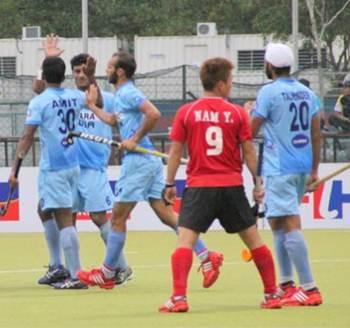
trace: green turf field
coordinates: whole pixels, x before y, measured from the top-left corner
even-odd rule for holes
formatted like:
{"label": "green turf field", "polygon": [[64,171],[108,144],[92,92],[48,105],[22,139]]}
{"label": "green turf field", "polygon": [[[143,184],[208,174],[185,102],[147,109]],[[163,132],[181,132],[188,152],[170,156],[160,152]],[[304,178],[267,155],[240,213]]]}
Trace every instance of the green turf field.
{"label": "green turf field", "polygon": [[[169,297],[171,289],[169,258],[175,244],[175,236],[169,232],[129,232],[126,253],[135,273],[134,280],[122,287],[109,291],[92,288],[88,290],[70,291],[57,291],[45,286],[37,286],[36,282],[45,269],[41,267],[46,264],[47,258],[43,235],[39,234],[0,234],[0,328],[16,327],[27,328],[65,327],[69,328],[92,327],[131,327],[146,328],[189,327],[193,328],[222,327],[264,327],[268,328],[299,327],[350,327],[350,300],[349,295],[350,259],[349,250],[350,230],[306,231],[315,277],[323,293],[325,304],[315,308],[290,308],[279,310],[261,310],[258,305],[262,298],[262,287],[253,263],[244,263],[238,258],[242,244],[236,236],[230,236],[220,232],[210,232],[204,237],[210,247],[223,252],[226,257],[219,281],[210,289],[206,290],[201,287],[201,275],[196,273],[197,261],[191,272],[189,294],[190,313],[184,314],[157,314],[157,307]],[[104,254],[104,249],[97,233],[82,233],[80,236],[82,261],[85,268],[100,264]],[[271,237],[269,231],[262,234],[271,246]]]}

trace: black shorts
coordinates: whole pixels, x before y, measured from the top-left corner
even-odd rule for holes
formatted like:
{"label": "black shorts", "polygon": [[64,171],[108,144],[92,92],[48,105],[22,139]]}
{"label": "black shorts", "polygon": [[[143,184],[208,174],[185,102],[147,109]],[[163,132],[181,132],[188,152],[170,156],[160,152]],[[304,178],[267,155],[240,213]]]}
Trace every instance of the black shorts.
{"label": "black shorts", "polygon": [[251,208],[245,194],[243,186],[235,186],[233,187],[196,187],[186,188],[183,195],[178,225],[192,230],[198,232],[206,232],[209,228],[215,219],[218,219],[221,225],[227,233],[236,233],[244,230],[255,224],[256,220],[253,215]]}

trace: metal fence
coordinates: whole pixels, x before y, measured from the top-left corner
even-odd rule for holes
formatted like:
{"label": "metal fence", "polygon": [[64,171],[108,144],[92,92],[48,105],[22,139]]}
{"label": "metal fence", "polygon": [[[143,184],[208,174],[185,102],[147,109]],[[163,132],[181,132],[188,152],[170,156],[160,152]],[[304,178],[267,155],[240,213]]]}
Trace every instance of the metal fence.
{"label": "metal fence", "polygon": [[[139,74],[135,76],[135,83],[156,105],[163,112],[154,132],[159,134],[154,136],[159,148],[164,150],[166,143],[166,136],[174,115],[179,106],[195,97],[200,96],[202,90],[199,78],[199,70],[197,66],[184,65],[156,71],[145,74]],[[0,166],[8,165],[14,155],[15,145],[23,130],[27,104],[35,95],[32,91],[33,76],[23,76],[12,79],[0,78]],[[259,72],[234,73],[234,80],[231,97],[234,102],[242,104],[247,100],[254,99],[259,89],[267,81],[263,71]],[[346,136],[332,137],[325,136],[322,153],[323,161],[347,161],[348,138]],[[324,103],[324,107],[328,112],[333,109],[336,98],[340,91],[338,83],[342,80],[344,73],[325,72],[325,89],[327,93]],[[298,73],[298,77],[306,78],[311,82],[311,86],[317,91],[317,75],[315,70],[306,70]],[[26,159],[24,164],[37,165],[39,146],[36,142],[36,146]],[[102,89],[112,91],[112,87],[105,78],[98,78],[98,83]],[[74,87],[74,80],[69,75],[64,82],[64,87]]]}

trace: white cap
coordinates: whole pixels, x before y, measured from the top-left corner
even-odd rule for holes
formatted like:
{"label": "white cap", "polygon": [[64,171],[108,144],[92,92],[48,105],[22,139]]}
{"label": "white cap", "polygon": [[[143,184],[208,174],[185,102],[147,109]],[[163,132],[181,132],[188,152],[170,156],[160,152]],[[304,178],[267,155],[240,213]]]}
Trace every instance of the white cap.
{"label": "white cap", "polygon": [[287,45],[280,43],[269,43],[266,48],[265,57],[265,61],[271,64],[275,67],[279,68],[286,67],[290,67],[293,65],[294,59],[293,53],[291,49]]}

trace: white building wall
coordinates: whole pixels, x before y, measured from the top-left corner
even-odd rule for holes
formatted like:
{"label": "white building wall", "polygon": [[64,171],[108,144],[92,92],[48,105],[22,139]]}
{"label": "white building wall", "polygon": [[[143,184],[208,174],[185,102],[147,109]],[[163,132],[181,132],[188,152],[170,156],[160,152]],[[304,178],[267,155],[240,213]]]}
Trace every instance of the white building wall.
{"label": "white building wall", "polygon": [[[0,40],[0,57],[9,56],[17,57],[17,75],[35,75],[44,58],[44,54],[42,48],[42,39],[31,40],[2,39],[4,40]],[[107,63],[112,54],[118,50],[118,41],[116,37],[109,38],[89,38],[89,54],[97,59],[96,76],[105,76],[105,71]],[[70,65],[70,59],[74,56],[82,52],[82,38],[60,38],[59,43],[59,47],[64,50],[62,56],[67,66],[67,74],[71,74]]]}
{"label": "white building wall", "polygon": [[228,39],[227,35],[221,35],[217,36],[200,37],[196,36],[176,36],[154,37],[135,37],[135,56],[138,66],[137,73],[144,73],[160,69],[168,68],[186,64],[191,65],[200,65],[206,58],[217,56],[221,56],[229,58]]}

